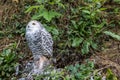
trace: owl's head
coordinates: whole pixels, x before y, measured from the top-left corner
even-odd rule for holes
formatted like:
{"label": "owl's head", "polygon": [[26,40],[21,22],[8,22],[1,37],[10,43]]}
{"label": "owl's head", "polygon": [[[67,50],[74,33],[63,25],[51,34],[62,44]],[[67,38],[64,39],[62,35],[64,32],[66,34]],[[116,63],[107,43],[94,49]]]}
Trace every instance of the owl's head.
{"label": "owl's head", "polygon": [[43,28],[41,23],[35,20],[33,20],[29,22],[26,27],[26,31],[35,32],[39,30],[43,30],[41,29]]}

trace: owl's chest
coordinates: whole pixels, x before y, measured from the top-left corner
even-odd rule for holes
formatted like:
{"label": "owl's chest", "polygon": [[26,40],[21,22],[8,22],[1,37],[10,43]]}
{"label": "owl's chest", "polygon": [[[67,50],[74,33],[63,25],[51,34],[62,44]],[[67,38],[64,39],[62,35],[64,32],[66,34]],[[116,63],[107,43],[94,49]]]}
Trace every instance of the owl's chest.
{"label": "owl's chest", "polygon": [[37,33],[27,33],[27,37],[29,42],[32,44],[37,45],[39,42],[39,44],[43,42],[42,41],[41,34],[36,32]]}

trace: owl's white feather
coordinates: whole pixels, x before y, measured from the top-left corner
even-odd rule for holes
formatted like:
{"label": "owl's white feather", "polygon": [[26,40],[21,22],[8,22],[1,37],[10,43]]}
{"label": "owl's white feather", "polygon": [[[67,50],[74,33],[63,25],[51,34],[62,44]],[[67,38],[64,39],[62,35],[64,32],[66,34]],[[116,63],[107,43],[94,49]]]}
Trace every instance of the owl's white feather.
{"label": "owl's white feather", "polygon": [[25,34],[27,42],[31,51],[32,51],[34,58],[38,58],[39,56],[43,56],[52,57],[53,53],[52,54],[53,50],[53,41],[51,36],[49,32],[45,29],[41,23],[35,20],[33,20],[29,22],[26,27],[26,36]]}

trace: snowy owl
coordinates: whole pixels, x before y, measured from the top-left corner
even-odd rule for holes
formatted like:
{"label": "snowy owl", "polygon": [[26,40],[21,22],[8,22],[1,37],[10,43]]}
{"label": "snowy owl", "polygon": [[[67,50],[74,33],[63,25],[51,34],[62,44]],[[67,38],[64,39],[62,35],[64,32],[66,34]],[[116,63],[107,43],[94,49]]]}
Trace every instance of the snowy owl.
{"label": "snowy owl", "polygon": [[33,20],[29,22],[26,27],[26,32],[25,36],[29,47],[32,52],[34,60],[34,73],[35,73],[39,72],[38,73],[40,72],[38,71],[44,67],[44,63],[46,64],[47,62],[46,61],[50,59],[48,58],[51,58],[53,54],[52,55],[53,49],[53,41],[51,36],[49,32],[47,32],[47,31],[40,22],[36,21],[37,20]]}

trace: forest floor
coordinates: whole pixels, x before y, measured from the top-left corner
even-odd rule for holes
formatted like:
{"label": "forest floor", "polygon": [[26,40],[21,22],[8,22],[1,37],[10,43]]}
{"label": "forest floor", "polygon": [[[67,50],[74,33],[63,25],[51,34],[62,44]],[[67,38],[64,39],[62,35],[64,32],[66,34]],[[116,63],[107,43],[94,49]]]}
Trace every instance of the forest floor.
{"label": "forest floor", "polygon": [[[103,44],[105,47],[105,48],[101,50],[103,51],[93,51],[91,56],[90,54],[89,57],[82,57],[78,55],[78,56],[78,57],[76,57],[78,61],[78,58],[81,58],[80,61],[82,63],[84,62],[85,58],[90,59],[88,60],[94,61],[97,66],[95,67],[100,70],[103,69],[110,68],[119,78],[120,80],[120,42],[111,38],[107,37],[109,38],[107,40],[103,39]],[[26,39],[22,36],[23,37],[19,36],[16,36],[13,38],[4,37],[0,39],[0,52],[5,48],[9,47],[11,43],[17,42],[17,46],[18,44],[17,48],[21,48],[20,49],[21,52],[18,53],[29,53],[30,53],[29,55],[25,54],[28,56],[26,58],[25,56],[24,62],[27,58],[29,60],[33,58],[29,57],[31,54],[29,50],[25,43],[26,43],[25,40]],[[67,55],[65,58],[65,61],[59,61],[62,59],[58,59],[57,62],[57,67],[62,67],[69,63],[70,65],[72,63],[75,62],[70,60],[72,60],[71,57],[70,58],[67,58]],[[0,5],[0,19],[2,19],[3,14],[4,16],[3,10],[8,8],[8,9],[12,6],[7,5],[7,7],[4,6],[6,5]],[[119,27],[115,29],[110,30],[113,31],[120,35],[120,29]],[[5,30],[6,29],[2,29],[2,33],[3,32],[7,34],[7,32],[3,30]],[[73,55],[72,57],[73,57],[77,56],[77,55]],[[70,63],[67,61],[71,61]],[[13,10],[14,12],[14,9]]]}
{"label": "forest floor", "polygon": [[120,73],[119,75],[120,71],[120,42],[110,39],[109,41],[104,42],[104,43],[106,47],[105,49],[99,52],[95,52],[90,58],[91,60],[95,61],[95,64],[98,65],[99,68],[104,69],[110,68],[119,78],[120,80]]}

